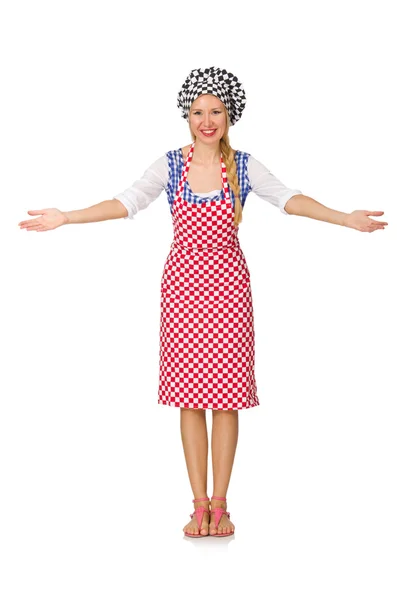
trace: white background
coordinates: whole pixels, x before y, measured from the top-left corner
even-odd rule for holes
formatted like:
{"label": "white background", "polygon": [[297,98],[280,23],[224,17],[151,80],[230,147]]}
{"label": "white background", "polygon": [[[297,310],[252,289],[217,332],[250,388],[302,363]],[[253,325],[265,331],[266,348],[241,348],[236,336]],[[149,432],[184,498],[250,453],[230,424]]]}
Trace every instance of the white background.
{"label": "white background", "polygon": [[[397,597],[396,376],[396,153],[395,25],[391,17],[392,2],[187,2],[144,3],[122,2],[45,2],[4,4],[1,13],[2,94],[1,185],[2,374],[0,434],[1,599],[62,600],[231,597],[277,600],[393,599]],[[165,192],[135,219],[66,226],[40,234],[17,227],[30,210],[55,207],[65,211],[88,207],[125,190],[158,156],[191,142],[188,126],[176,106],[177,93],[191,68],[217,66],[235,72],[245,87],[247,102],[242,118],[230,131],[231,147],[252,153],[282,181],[327,206],[348,213],[356,209],[383,210],[388,226],[371,234],[281,212],[252,193],[247,198],[239,237],[251,274],[256,333],[256,374],[260,406],[240,413],[240,435],[227,504],[237,531],[233,539],[184,540],[182,531],[193,505],[180,437],[179,410],[157,404],[161,272],[172,240],[172,222]],[[212,493],[212,472],[209,464],[208,493]]]}

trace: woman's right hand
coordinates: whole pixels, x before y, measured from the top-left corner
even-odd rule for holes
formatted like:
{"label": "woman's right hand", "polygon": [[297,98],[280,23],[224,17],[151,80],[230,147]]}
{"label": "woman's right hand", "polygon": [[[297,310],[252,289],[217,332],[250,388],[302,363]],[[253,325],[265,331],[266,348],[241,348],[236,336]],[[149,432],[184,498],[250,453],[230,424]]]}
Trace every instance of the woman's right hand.
{"label": "woman's right hand", "polygon": [[49,209],[35,210],[26,211],[31,215],[42,215],[37,218],[19,222],[20,229],[25,229],[28,231],[45,231],[54,229],[69,222],[68,221],[66,214],[55,208],[47,208]]}

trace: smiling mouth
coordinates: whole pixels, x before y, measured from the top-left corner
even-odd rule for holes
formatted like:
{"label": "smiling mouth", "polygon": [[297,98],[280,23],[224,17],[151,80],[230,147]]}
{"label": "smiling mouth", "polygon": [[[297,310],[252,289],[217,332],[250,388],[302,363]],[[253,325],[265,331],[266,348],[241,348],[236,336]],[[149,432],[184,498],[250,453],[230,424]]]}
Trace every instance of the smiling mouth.
{"label": "smiling mouth", "polygon": [[211,137],[216,131],[216,129],[212,129],[214,130],[200,130],[202,134],[206,136],[207,137]]}

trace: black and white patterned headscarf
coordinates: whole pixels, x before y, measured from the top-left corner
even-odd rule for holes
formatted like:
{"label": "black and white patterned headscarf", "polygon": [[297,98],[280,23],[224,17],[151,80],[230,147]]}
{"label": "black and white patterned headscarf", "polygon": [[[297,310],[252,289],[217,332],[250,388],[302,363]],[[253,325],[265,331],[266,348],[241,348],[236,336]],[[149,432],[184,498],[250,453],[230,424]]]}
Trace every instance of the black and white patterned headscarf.
{"label": "black and white patterned headscarf", "polygon": [[230,117],[230,124],[233,125],[240,119],[246,103],[246,99],[245,92],[242,85],[238,80],[236,76],[226,70],[214,67],[203,69],[194,69],[190,72],[178,94],[177,103],[177,107],[181,109],[183,118],[188,119],[191,105],[196,98],[204,94],[212,94],[219,98],[225,105]]}

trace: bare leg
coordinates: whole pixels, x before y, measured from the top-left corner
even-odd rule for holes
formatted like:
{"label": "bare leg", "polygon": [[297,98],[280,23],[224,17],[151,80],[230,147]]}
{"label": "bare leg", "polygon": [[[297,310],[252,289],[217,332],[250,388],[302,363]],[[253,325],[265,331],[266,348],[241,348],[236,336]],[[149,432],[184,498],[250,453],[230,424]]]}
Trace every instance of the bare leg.
{"label": "bare leg", "polygon": [[[180,416],[181,434],[185,458],[190,482],[194,498],[200,498],[207,497],[207,474],[208,452],[208,440],[206,418],[206,410],[181,408]],[[195,515],[192,520],[182,529],[188,533],[195,534],[200,533]],[[208,514],[204,513],[200,535],[207,535],[209,518]],[[200,506],[204,506],[207,510],[209,507],[209,501],[202,501],[194,504],[194,508]]]}
{"label": "bare leg", "polygon": [[[222,497],[226,497],[231,475],[238,439],[238,410],[213,410],[212,443],[213,486],[213,495]],[[215,527],[215,513],[211,514],[210,534],[221,533],[228,533],[234,530],[234,524],[223,514],[218,526],[218,531]],[[226,502],[217,500],[213,500],[211,504],[211,508],[222,506],[225,510],[227,509]]]}

